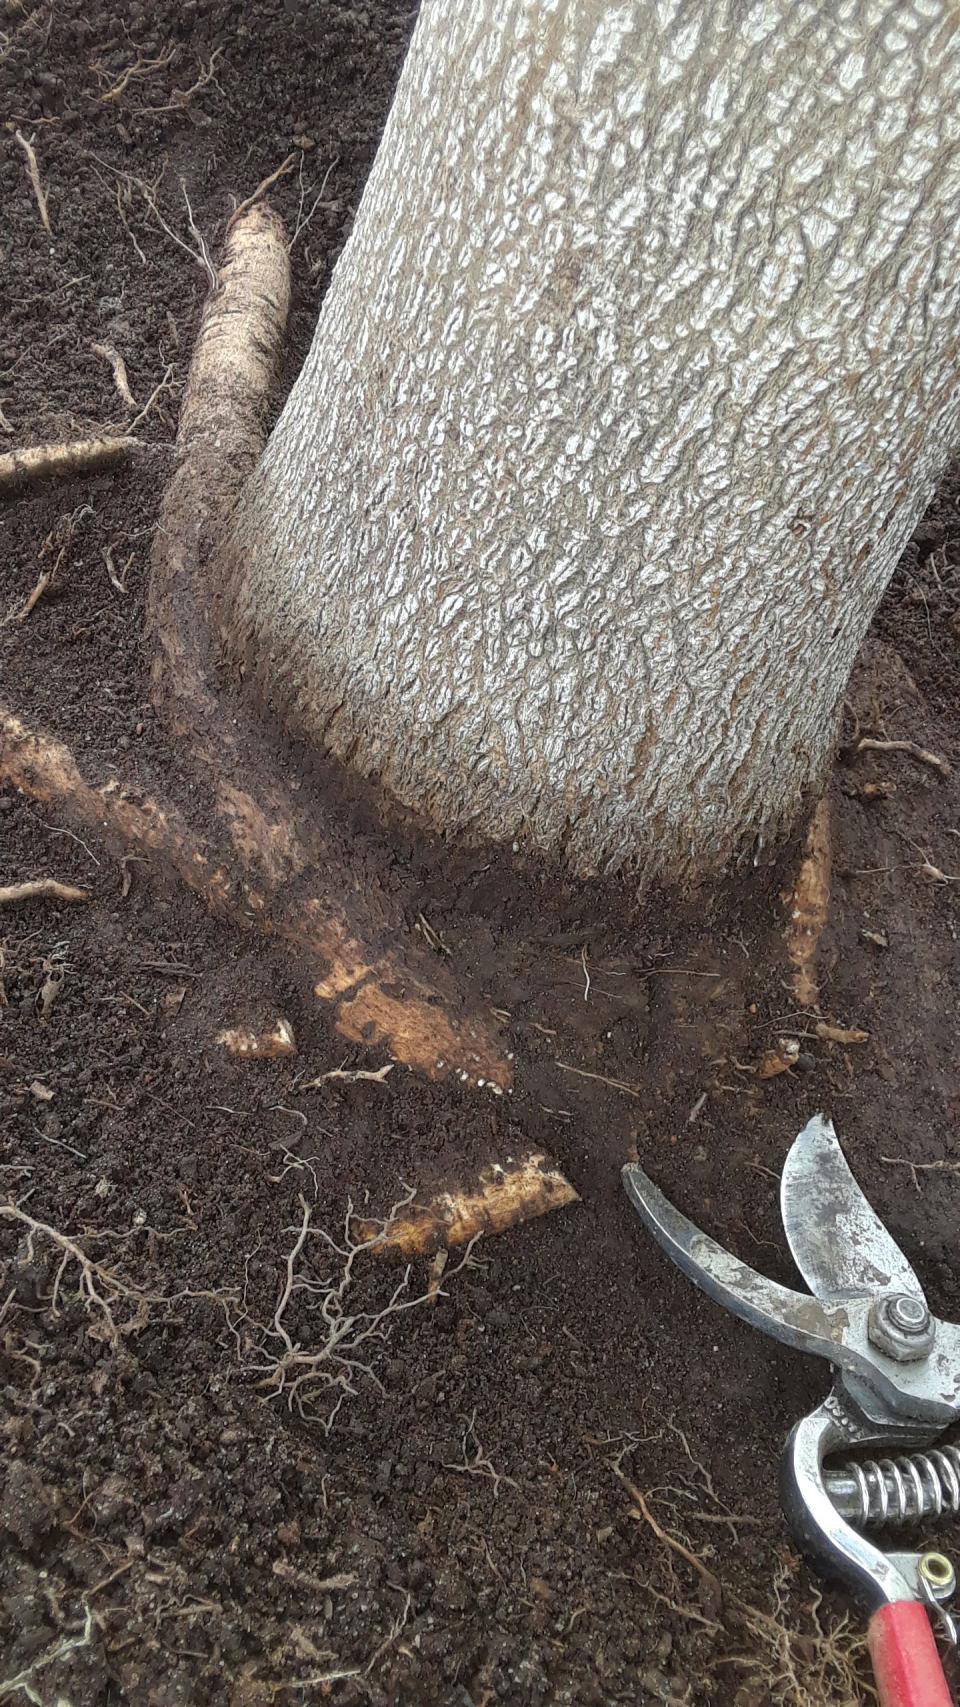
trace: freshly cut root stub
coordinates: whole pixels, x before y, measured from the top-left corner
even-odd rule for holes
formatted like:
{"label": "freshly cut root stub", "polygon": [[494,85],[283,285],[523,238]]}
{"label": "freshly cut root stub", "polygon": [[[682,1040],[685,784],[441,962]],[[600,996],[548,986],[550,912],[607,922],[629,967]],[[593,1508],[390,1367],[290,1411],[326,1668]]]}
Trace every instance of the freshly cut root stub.
{"label": "freshly cut root stub", "polygon": [[[429,1255],[441,1248],[461,1245],[483,1236],[502,1233],[515,1226],[579,1201],[579,1194],[551,1160],[542,1153],[534,1152],[487,1166],[473,1179],[438,1193],[423,1203],[411,1202],[391,1219],[378,1243],[381,1252],[399,1257]],[[354,1224],[357,1237],[376,1238],[380,1224],[360,1221]]]}

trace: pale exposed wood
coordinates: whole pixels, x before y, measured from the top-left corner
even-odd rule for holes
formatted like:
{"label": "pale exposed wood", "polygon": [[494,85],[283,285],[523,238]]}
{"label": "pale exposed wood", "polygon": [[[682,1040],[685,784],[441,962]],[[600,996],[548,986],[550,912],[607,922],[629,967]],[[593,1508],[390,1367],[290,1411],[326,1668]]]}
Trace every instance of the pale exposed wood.
{"label": "pale exposed wood", "polygon": [[[386,1253],[404,1257],[429,1254],[438,1248],[462,1245],[475,1238],[503,1232],[516,1225],[579,1201],[579,1194],[549,1158],[538,1152],[500,1163],[493,1162],[473,1179],[438,1193],[422,1205],[415,1202],[397,1212],[388,1225],[379,1248]],[[374,1237],[378,1224],[357,1222],[357,1236]]]}
{"label": "pale exposed wood", "polygon": [[800,1007],[816,1009],[819,999],[816,965],[818,948],[829,910],[832,862],[831,825],[829,801],[824,796],[814,811],[808,831],[804,857],[792,891],[785,898],[788,911],[787,952],[794,969],[791,984],[793,996]]}
{"label": "pale exposed wood", "polygon": [[269,1060],[296,1055],[297,1047],[293,1027],[285,1017],[279,1015],[271,1026],[258,1029],[251,1026],[227,1028],[218,1033],[215,1040],[232,1055],[242,1060]]}

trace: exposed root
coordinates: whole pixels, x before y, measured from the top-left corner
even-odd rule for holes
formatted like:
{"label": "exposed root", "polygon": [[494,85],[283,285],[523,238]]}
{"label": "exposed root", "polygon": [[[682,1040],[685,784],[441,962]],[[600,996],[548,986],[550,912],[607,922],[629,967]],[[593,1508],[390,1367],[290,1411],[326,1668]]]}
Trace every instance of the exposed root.
{"label": "exposed root", "polygon": [[[322,901],[287,883],[270,907],[261,879],[290,877],[267,819],[263,820],[266,842],[247,841],[247,820],[233,817],[222,802],[223,846],[215,848],[194,833],[174,806],[142,792],[124,789],[117,777],[98,787],[84,780],[69,750],[54,738],[31,731],[0,703],[0,784],[13,785],[35,800],[51,805],[129,855],[131,848],[153,856],[162,871],[173,871],[212,912],[289,944],[299,957],[325,974],[315,987],[318,996],[331,1002],[335,1027],[347,1040],[385,1048],[394,1058],[433,1077],[454,1076],[501,1092],[511,1087],[512,1069],[481,1014],[456,1013],[460,1003],[452,983],[445,987],[419,970],[415,954],[401,955],[401,941],[368,962],[349,932],[338,900]],[[404,995],[391,995],[391,986],[402,987]]]}
{"label": "exposed root", "polygon": [[[281,1398],[288,1408],[329,1433],[344,1403],[365,1384],[383,1391],[376,1367],[399,1315],[432,1301],[435,1293],[410,1293],[411,1270],[408,1266],[386,1303],[377,1311],[353,1306],[352,1293],[359,1280],[361,1261],[385,1239],[395,1216],[409,1199],[400,1199],[369,1236],[357,1236],[352,1204],[348,1203],[340,1239],[313,1224],[313,1206],[300,1194],[301,1218],[285,1260],[282,1280],[272,1321],[268,1326],[242,1314],[233,1325],[242,1364],[247,1373],[258,1377],[258,1387],[272,1398]],[[327,1259],[323,1275],[309,1269],[307,1252],[309,1240],[321,1240]],[[472,1264],[472,1246],[468,1249],[448,1279]],[[297,1326],[291,1321],[299,1300],[304,1307]],[[310,1343],[301,1343],[308,1330]]]}
{"label": "exposed root", "polygon": [[808,1620],[803,1625],[790,1619],[786,1600],[787,1572],[782,1567],[773,1574],[773,1603],[770,1611],[737,1601],[735,1614],[751,1643],[746,1652],[724,1657],[718,1664],[732,1666],[763,1691],[762,1699],[772,1707],[849,1707],[853,1702],[868,1707],[879,1699],[867,1676],[867,1639],[845,1616],[828,1626],[820,1617],[821,1595],[815,1590],[806,1611]]}
{"label": "exposed root", "polygon": [[216,1035],[216,1042],[225,1047],[230,1054],[242,1060],[259,1060],[289,1057],[296,1054],[296,1043],[293,1027],[283,1016],[279,1016],[272,1027],[255,1030],[251,1027],[227,1028]]}
{"label": "exposed root", "polygon": [[817,952],[828,915],[832,864],[830,808],[825,796],[814,810],[807,836],[805,854],[793,890],[784,898],[788,908],[787,953],[793,966],[792,995],[801,1008],[816,1008],[820,999],[816,971]]}
{"label": "exposed root", "polygon": [[943,757],[909,740],[884,740],[869,738],[861,738],[856,744],[856,751],[900,752],[907,755],[935,770],[946,779],[952,775],[951,766]]}
{"label": "exposed root", "polygon": [[[0,1701],[20,1695],[38,1707],[43,1707],[44,1698],[33,1686],[33,1680],[44,1669],[64,1659],[70,1654],[91,1645],[94,1627],[94,1616],[88,1603],[84,1602],[84,1624],[80,1631],[62,1636],[39,1654],[30,1664],[15,1675],[0,1681]],[[58,1707],[66,1707],[66,1698],[60,1694],[57,1698]]]}
{"label": "exposed root", "polygon": [[125,362],[122,357],[112,346],[100,343],[95,343],[90,347],[94,353],[110,365],[117,391],[125,404],[133,411],[138,407],[130,389]]}
{"label": "exposed root", "polygon": [[501,1485],[518,1486],[514,1479],[496,1470],[489,1456],[484,1450],[476,1432],[476,1409],[467,1417],[463,1417],[464,1429],[461,1441],[462,1462],[443,1462],[442,1468],[460,1474],[489,1479],[493,1484],[493,1497],[498,1498]]}
{"label": "exposed root", "polygon": [[292,170],[297,165],[298,153],[293,151],[273,172],[263,179],[256,189],[237,206],[227,225],[227,233],[255,206],[259,203],[273,185]]}
{"label": "exposed root", "polygon": [[55,900],[70,903],[83,903],[89,900],[89,894],[81,888],[50,878],[41,878],[0,887],[0,907],[8,905],[46,899]]}
{"label": "exposed root", "polygon": [[300,1084],[296,1088],[299,1093],[315,1089],[330,1081],[384,1083],[394,1068],[395,1063],[388,1063],[378,1069],[361,1069],[351,1070],[340,1068],[329,1070],[312,1079]]}
{"label": "exposed root", "polygon": [[[152,559],[147,618],[155,650],[153,696],[185,762],[202,776],[213,798],[214,831],[208,841],[198,836],[169,802],[124,788],[116,777],[97,786],[82,776],[69,750],[50,736],[33,732],[0,705],[0,778],[118,844],[121,854],[149,854],[182,879],[209,909],[288,944],[314,975],[316,997],[331,1004],[335,1028],[350,1042],[383,1048],[392,1058],[434,1077],[448,1076],[501,1093],[512,1086],[512,1069],[484,1012],[467,1013],[451,971],[412,943],[402,911],[376,892],[369,893],[329,847],[321,821],[276,775],[276,756],[252,726],[221,706],[212,666],[211,609],[225,516],[262,449],[267,404],[288,310],[291,271],[283,226],[270,209],[259,203],[232,221],[219,275],[209,259],[184,192],[196,250],[188,251],[206,267],[212,283],[186,382],[177,437],[177,469],[165,492]],[[72,471],[126,455],[136,440],[108,439],[0,458],[0,492],[6,484],[56,469]],[[151,190],[141,186],[158,218]]]}
{"label": "exposed root", "polygon": [[559,1069],[581,1078],[605,1084],[624,1093],[636,1098],[641,1097],[641,1087],[599,1073],[579,1068],[571,1064],[558,1060],[554,1063]]}
{"label": "exposed root", "polygon": [[109,437],[105,436],[23,449],[0,455],[0,496],[29,483],[51,478],[92,472],[118,465],[128,459],[139,446],[139,441],[129,437]]}
{"label": "exposed root", "polygon": [[719,1578],[710,1570],[701,1557],[675,1536],[666,1531],[651,1512],[645,1496],[633,1481],[627,1477],[621,1466],[615,1462],[612,1467],[615,1474],[625,1487],[634,1505],[631,1515],[646,1523],[657,1539],[696,1571],[703,1584],[706,1615],[716,1622],[721,1615],[723,1604],[723,1591]]}
{"label": "exposed root", "polygon": [[[421,1205],[411,1200],[398,1208],[378,1239],[377,1249],[385,1254],[407,1257],[429,1254],[439,1248],[462,1245],[487,1235],[501,1233],[512,1227],[578,1201],[579,1194],[553,1163],[540,1152],[504,1164],[494,1163],[480,1173],[474,1185],[440,1193]],[[356,1229],[358,1236],[372,1237],[373,1223],[359,1222]]]}
{"label": "exposed root", "polygon": [[0,1220],[11,1221],[24,1227],[29,1241],[27,1261],[33,1261],[32,1246],[36,1238],[46,1239],[60,1251],[61,1259],[54,1280],[48,1306],[55,1317],[59,1313],[60,1291],[65,1271],[73,1263],[78,1270],[80,1295],[87,1309],[96,1311],[101,1317],[103,1337],[112,1345],[119,1345],[122,1328],[118,1329],[113,1312],[120,1300],[132,1301],[140,1311],[147,1297],[139,1288],[131,1287],[110,1270],[90,1258],[81,1246],[51,1225],[35,1218],[11,1201],[0,1203]]}
{"label": "exposed root", "polygon": [[18,128],[14,133],[15,140],[25,155],[30,182],[44,229],[52,238],[52,230],[49,215],[47,201],[40,176],[37,157],[31,141],[25,138]]}

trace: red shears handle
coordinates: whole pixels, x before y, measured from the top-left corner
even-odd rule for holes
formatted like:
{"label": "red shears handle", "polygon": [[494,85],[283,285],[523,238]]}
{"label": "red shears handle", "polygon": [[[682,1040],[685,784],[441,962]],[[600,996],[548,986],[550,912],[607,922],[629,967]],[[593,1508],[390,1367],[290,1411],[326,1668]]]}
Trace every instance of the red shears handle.
{"label": "red shears handle", "polygon": [[881,1707],[955,1707],[949,1690],[926,1607],[919,1601],[900,1601],[885,1604],[872,1615],[868,1631],[868,1643]]}

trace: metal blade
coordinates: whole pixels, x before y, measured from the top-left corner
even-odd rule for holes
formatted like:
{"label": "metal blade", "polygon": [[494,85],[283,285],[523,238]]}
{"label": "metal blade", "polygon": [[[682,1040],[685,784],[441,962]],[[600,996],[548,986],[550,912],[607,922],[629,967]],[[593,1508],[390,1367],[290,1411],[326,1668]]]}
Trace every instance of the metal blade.
{"label": "metal blade", "polygon": [[849,1318],[846,1309],[830,1310],[814,1298],[779,1285],[738,1260],[676,1209],[637,1164],[624,1166],[622,1176],[626,1192],[654,1237],[676,1264],[712,1298],[745,1321],[793,1347],[825,1356],[834,1362],[843,1361],[842,1345]]}
{"label": "metal blade", "polygon": [[781,1183],[781,1214],[795,1264],[813,1293],[821,1299],[834,1299],[840,1294],[906,1293],[923,1300],[923,1291],[913,1269],[864,1196],[845,1159],[832,1122],[816,1114],[796,1137],[784,1164]]}

